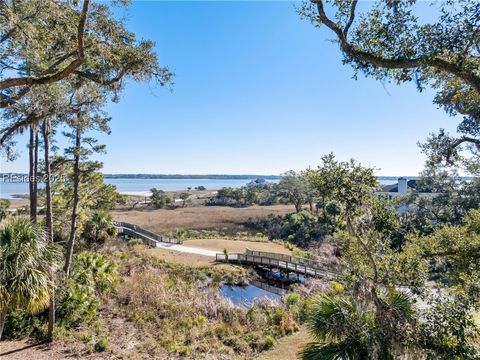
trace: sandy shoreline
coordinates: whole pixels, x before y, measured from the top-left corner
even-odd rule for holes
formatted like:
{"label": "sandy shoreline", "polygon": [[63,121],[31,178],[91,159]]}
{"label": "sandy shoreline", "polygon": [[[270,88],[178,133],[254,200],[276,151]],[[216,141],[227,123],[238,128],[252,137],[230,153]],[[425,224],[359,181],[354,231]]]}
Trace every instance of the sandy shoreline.
{"label": "sandy shoreline", "polygon": [[[12,208],[16,208],[21,207],[28,206],[28,201],[29,197],[28,194],[13,194],[9,197],[4,197],[0,193],[0,200],[8,200],[10,203]],[[119,192],[120,194],[135,197],[139,197],[148,198],[152,195],[151,191],[127,191],[123,192]],[[202,198],[202,197],[215,195],[218,190],[208,189],[210,190],[196,191],[188,191],[193,195],[197,195],[198,198]],[[165,193],[175,194],[186,190],[169,190]],[[175,199],[176,202],[182,201],[179,199]]]}

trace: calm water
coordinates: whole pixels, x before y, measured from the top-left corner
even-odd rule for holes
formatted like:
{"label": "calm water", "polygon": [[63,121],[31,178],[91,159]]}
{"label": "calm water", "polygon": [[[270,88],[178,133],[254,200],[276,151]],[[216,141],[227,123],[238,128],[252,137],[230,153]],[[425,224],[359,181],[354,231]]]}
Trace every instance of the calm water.
{"label": "calm water", "polygon": [[[220,189],[223,187],[230,187],[237,188],[245,185],[253,179],[166,179],[138,179],[106,178],[105,182],[116,186],[118,191],[122,193],[144,195],[148,195],[150,189],[155,188],[167,191],[181,190],[185,190],[190,187],[192,189],[199,186],[203,186],[208,190]],[[28,194],[28,183],[23,182],[21,183],[3,182],[3,178],[0,182],[0,198],[12,198],[13,195],[21,195]]]}
{"label": "calm water", "polygon": [[[119,192],[134,195],[143,195],[148,196],[151,188],[155,188],[168,191],[186,190],[188,187],[194,189],[195,187],[202,186],[209,190],[220,189],[224,187],[228,187],[237,188],[245,185],[254,179],[146,179],[106,178],[105,182],[116,186]],[[19,183],[9,182],[5,182],[2,177],[0,180],[0,198],[11,198],[15,195],[23,195],[28,194],[28,183],[24,182]],[[385,184],[396,183],[396,181],[380,179],[380,183]],[[278,182],[278,180],[269,180],[269,182]]]}
{"label": "calm water", "polygon": [[277,302],[281,300],[281,296],[270,292],[260,288],[253,285],[241,286],[237,286],[223,285],[220,289],[221,295],[231,300],[234,305],[246,308],[250,308],[256,300],[263,298],[267,298]]}

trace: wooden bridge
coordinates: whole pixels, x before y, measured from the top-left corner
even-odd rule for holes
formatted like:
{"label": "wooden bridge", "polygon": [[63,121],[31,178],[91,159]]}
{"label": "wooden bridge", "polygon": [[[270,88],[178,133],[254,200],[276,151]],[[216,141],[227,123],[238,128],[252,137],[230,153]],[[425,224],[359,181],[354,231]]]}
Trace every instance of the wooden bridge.
{"label": "wooden bridge", "polygon": [[[281,274],[288,274],[293,273],[300,275],[332,279],[338,278],[339,271],[327,266],[321,262],[309,259],[270,252],[254,251],[247,249],[245,253],[231,253],[227,255],[223,253],[215,253],[216,261],[223,262],[236,263],[242,265],[252,265],[267,268],[271,271],[278,269]],[[165,246],[165,243],[174,244],[181,244],[181,240],[162,236],[140,227],[136,225],[123,222],[114,222],[114,226],[118,229],[120,234],[135,238],[140,238],[148,245],[154,247],[160,247]],[[189,248],[189,251],[185,250],[189,247],[182,247],[181,251],[178,246],[177,251],[192,252],[193,248]],[[208,256],[214,256],[214,252],[210,250]]]}
{"label": "wooden bridge", "polygon": [[301,275],[331,279],[335,279],[338,278],[339,272],[328,267],[324,264],[318,261],[297,257],[277,253],[256,251],[249,250],[247,249],[245,253],[233,253],[229,254],[219,253],[216,254],[216,261],[258,266],[270,268],[270,270],[277,269],[281,272],[301,274]]}
{"label": "wooden bridge", "polygon": [[148,246],[157,247],[158,243],[162,243],[181,244],[181,240],[174,238],[165,237],[154,233],[148,230],[142,228],[136,225],[123,222],[113,222],[113,225],[118,229],[120,234],[128,236],[134,238],[139,238],[145,242]]}

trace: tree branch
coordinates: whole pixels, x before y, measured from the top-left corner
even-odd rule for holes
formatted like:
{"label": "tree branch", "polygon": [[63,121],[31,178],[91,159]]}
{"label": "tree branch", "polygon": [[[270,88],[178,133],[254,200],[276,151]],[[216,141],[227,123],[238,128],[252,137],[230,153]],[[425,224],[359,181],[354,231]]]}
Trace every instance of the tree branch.
{"label": "tree branch", "polygon": [[455,163],[451,160],[451,156],[452,156],[455,149],[461,145],[465,143],[469,143],[473,144],[478,148],[476,149],[480,150],[480,139],[472,138],[467,136],[463,136],[463,137],[456,139],[448,148],[446,152],[446,163],[451,164]]}
{"label": "tree branch", "polygon": [[85,61],[84,46],[84,36],[86,20],[89,6],[90,0],[84,0],[81,14],[77,30],[77,58],[74,60],[62,70],[54,73],[45,74],[37,77],[29,77],[11,78],[0,81],[0,90],[4,90],[9,88],[21,86],[31,86],[51,83],[62,79],[69,75]]}
{"label": "tree branch", "polygon": [[[345,30],[349,30],[351,24],[350,19],[343,31],[326,15],[322,0],[311,0],[316,4],[320,22],[324,24],[336,34],[343,52],[353,59],[370,64],[376,67],[390,69],[410,69],[426,67],[432,67],[436,69],[450,73],[460,78],[475,88],[476,91],[480,93],[480,77],[473,72],[466,70],[462,67],[438,57],[432,56],[424,56],[411,59],[393,58],[385,58],[356,48],[347,41]],[[353,22],[356,3],[354,0],[351,10],[350,17]]]}
{"label": "tree branch", "polygon": [[10,139],[16,132],[26,128],[27,127],[41,118],[30,113],[30,115],[26,116],[23,120],[17,121],[9,127],[5,129],[2,130],[2,134],[0,138],[0,147],[4,146],[5,143],[10,140]]}
{"label": "tree branch", "polygon": [[350,10],[350,16],[348,21],[344,29],[343,34],[345,38],[347,38],[348,32],[355,18],[355,14],[356,8],[358,2],[357,0],[353,0]]}

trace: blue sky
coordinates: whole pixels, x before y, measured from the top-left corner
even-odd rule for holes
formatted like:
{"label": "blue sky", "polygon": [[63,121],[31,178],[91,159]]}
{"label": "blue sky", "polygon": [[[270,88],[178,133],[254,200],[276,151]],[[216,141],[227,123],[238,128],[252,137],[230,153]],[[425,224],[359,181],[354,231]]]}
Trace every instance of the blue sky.
{"label": "blue sky", "polygon": [[[298,170],[317,165],[322,155],[331,151],[342,161],[353,157],[364,164],[380,168],[378,175],[415,175],[423,168],[424,159],[416,143],[440,127],[453,131],[457,122],[432,105],[432,92],[418,93],[413,84],[398,86],[360,77],[357,81],[352,79],[353,70],[341,63],[341,54],[337,45],[330,42],[333,37],[326,29],[316,29],[296,13],[292,2],[169,2],[133,1],[127,15],[128,28],[140,37],[154,40],[161,63],[170,66],[176,75],[173,91],[144,84],[129,83],[118,104],[109,104],[106,109],[112,117],[112,135],[100,137],[109,152],[101,157],[105,173],[260,174],[278,174],[290,169]],[[2,162],[1,171],[27,171],[27,150],[20,145],[21,156],[13,163]],[[19,138],[19,144],[27,142],[25,138]]]}

